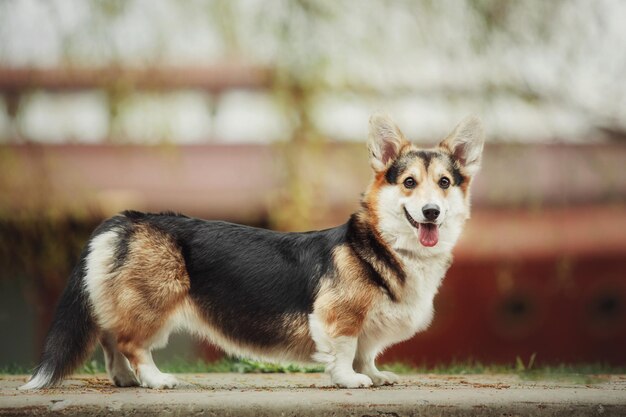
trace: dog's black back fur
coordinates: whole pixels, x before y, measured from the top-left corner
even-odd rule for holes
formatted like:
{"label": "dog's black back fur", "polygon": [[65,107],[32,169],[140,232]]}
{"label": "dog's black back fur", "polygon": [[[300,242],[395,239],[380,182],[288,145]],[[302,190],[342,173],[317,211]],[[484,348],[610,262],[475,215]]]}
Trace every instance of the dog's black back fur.
{"label": "dog's black back fur", "polygon": [[285,334],[280,328],[279,319],[286,314],[306,316],[313,311],[313,301],[321,279],[332,267],[332,251],[336,246],[346,242],[347,225],[320,231],[301,233],[283,233],[219,221],[208,221],[169,213],[157,214],[146,214],[134,212],[124,212],[125,216],[135,223],[145,223],[174,237],[184,257],[190,280],[190,297],[212,321],[216,323],[225,335],[261,346],[271,346],[286,342],[278,335]]}

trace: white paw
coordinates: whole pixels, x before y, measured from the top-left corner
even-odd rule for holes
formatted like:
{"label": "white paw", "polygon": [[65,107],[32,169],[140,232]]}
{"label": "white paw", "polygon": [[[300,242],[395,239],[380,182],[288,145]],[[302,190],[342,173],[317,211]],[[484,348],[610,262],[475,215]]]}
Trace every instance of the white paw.
{"label": "white paw", "polygon": [[391,372],[385,371],[380,371],[376,370],[376,371],[372,373],[368,373],[368,375],[371,379],[373,381],[373,385],[376,386],[387,385],[391,385],[395,384],[399,381],[399,377],[395,374]]}
{"label": "white paw", "polygon": [[153,373],[148,376],[142,376],[141,386],[146,388],[159,389],[167,389],[176,387],[179,383],[177,379],[173,375],[169,374],[161,373],[157,374]]}
{"label": "white paw", "polygon": [[371,387],[373,384],[372,380],[366,375],[353,372],[351,373],[344,373],[337,375],[333,375],[331,378],[333,384],[340,387],[345,388],[354,388]]}
{"label": "white paw", "polygon": [[118,387],[125,387],[138,386],[139,384],[134,374],[130,373],[119,373],[112,376],[111,378],[114,384]]}
{"label": "white paw", "polygon": [[113,366],[109,367],[107,370],[111,380],[118,387],[123,387],[138,386],[139,384],[135,374],[127,363],[124,357],[124,361],[119,360],[115,362]]}

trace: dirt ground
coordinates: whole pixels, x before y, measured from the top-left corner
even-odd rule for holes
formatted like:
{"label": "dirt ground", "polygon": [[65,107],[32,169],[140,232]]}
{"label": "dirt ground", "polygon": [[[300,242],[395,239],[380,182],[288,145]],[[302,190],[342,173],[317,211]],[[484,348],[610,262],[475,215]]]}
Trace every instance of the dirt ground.
{"label": "dirt ground", "polygon": [[337,416],[341,415],[362,416],[416,416],[441,415],[464,416],[499,415],[563,416],[626,416],[626,375],[599,375],[592,378],[574,377],[563,380],[526,380],[514,375],[406,375],[397,386],[366,389],[338,389],[330,386],[328,376],[324,374],[178,374],[179,379],[185,384],[173,390],[153,390],[141,388],[118,388],[111,386],[105,375],[79,375],[65,381],[61,387],[34,392],[16,390],[26,380],[26,376],[0,376],[0,415],[71,415],[92,416],[101,415],[142,416],[216,415],[223,416]]}

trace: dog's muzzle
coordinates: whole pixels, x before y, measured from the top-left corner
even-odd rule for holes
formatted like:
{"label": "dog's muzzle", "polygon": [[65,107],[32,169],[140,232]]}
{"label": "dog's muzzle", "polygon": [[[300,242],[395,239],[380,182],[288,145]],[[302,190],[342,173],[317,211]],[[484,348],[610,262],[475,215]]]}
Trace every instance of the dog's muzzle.
{"label": "dog's muzzle", "polygon": [[[433,222],[423,223],[419,223],[413,218],[405,207],[402,208],[408,221],[414,228],[418,229],[418,236],[421,244],[426,247],[433,247],[438,243],[439,237],[439,230],[438,225]],[[430,205],[426,205],[423,209],[436,210],[436,213],[429,214],[436,219],[440,215],[439,207],[435,205],[433,208],[429,208]]]}

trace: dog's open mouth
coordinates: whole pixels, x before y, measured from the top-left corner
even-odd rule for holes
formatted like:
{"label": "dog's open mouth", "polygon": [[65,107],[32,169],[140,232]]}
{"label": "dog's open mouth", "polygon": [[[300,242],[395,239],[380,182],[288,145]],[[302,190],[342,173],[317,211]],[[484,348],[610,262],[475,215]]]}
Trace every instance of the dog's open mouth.
{"label": "dog's open mouth", "polygon": [[438,226],[433,223],[419,223],[409,214],[408,210],[404,207],[405,216],[410,224],[418,230],[419,241],[423,246],[427,247],[431,247],[435,246],[438,242],[439,234]]}

